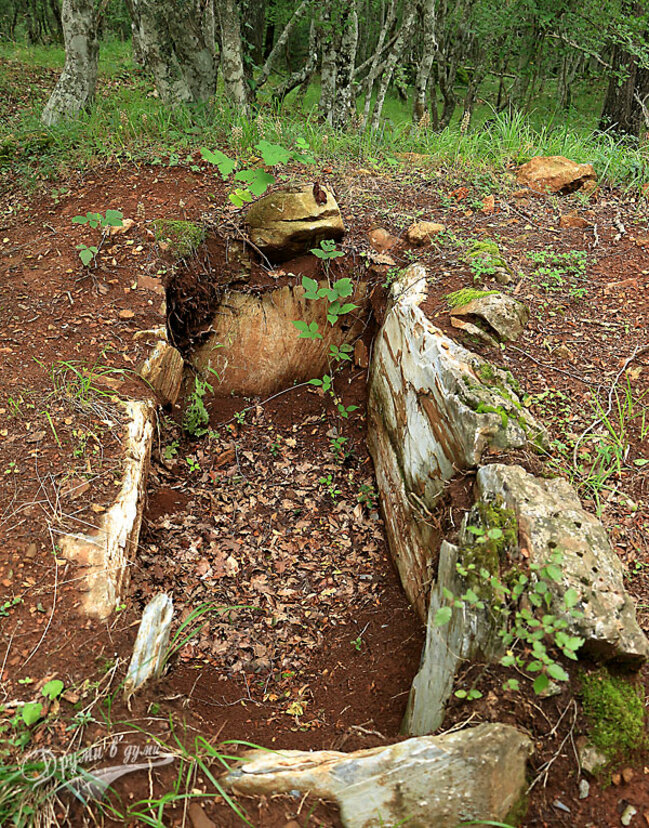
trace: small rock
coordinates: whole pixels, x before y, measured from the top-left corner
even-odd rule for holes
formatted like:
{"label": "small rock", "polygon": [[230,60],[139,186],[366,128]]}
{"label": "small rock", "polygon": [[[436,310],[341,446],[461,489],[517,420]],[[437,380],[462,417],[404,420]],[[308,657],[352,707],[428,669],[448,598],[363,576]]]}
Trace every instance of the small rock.
{"label": "small rock", "polygon": [[590,785],[587,780],[582,778],[579,783],[579,799],[584,799],[588,797],[590,790]]}
{"label": "small rock", "polygon": [[119,317],[122,319],[130,319],[134,317],[135,315],[134,311],[133,311],[129,309],[123,309],[119,311]]}
{"label": "small rock", "polygon": [[385,253],[391,249],[399,243],[399,238],[391,234],[383,228],[379,227],[370,231],[369,236],[370,243],[374,250],[379,253]]}
{"label": "small rock", "polygon": [[354,361],[355,365],[361,368],[367,368],[369,365],[369,356],[367,347],[363,341],[359,339],[354,346]]}
{"label": "small rock", "polygon": [[30,543],[26,551],[26,557],[28,558],[32,558],[36,557],[37,551],[37,547],[36,543],[31,542],[33,543]]}
{"label": "small rock", "polygon": [[436,235],[445,231],[445,225],[433,222],[422,221],[411,225],[407,231],[406,235],[408,242],[414,245],[419,246],[430,244]]}
{"label": "small rock", "polygon": [[607,761],[606,756],[602,753],[593,745],[584,740],[578,741],[577,745],[579,757],[579,761],[582,769],[588,773],[593,774],[599,769],[606,765]]}
{"label": "small rock", "polygon": [[625,784],[630,783],[634,776],[634,771],[631,767],[627,767],[622,770],[622,778]]}
{"label": "small rock", "polygon": [[559,220],[559,226],[562,228],[585,228],[590,226],[590,223],[584,218],[578,215],[577,211],[573,210],[566,214],[562,215]]}
{"label": "small rock", "polygon": [[192,802],[189,806],[188,811],[191,823],[194,828],[217,828],[215,823],[206,815],[201,804],[198,802]]}
{"label": "small rock", "polygon": [[484,198],[482,203],[481,212],[486,215],[489,215],[493,213],[495,208],[495,199],[494,195],[489,195]]}
{"label": "small rock", "polygon": [[643,812],[643,817],[648,827],[649,825],[649,810]]}
{"label": "small rock", "polygon": [[629,826],[632,821],[634,816],[637,814],[637,810],[632,804],[628,804],[624,810],[621,816],[620,821],[623,826]]}
{"label": "small rock", "polygon": [[475,299],[460,307],[454,308],[452,312],[455,317],[459,316],[477,318],[484,323],[482,327],[492,339],[503,341],[514,341],[519,337],[529,318],[529,310],[524,304],[503,293],[495,292],[489,292]]}
{"label": "small rock", "polygon": [[292,820],[285,824],[284,828],[301,828],[300,824],[296,821]]}
{"label": "small rock", "polygon": [[565,804],[558,800],[556,800],[551,804],[557,809],[567,813],[570,813],[570,808],[565,805]]}
{"label": "small rock", "polygon": [[618,772],[614,772],[611,776],[611,781],[614,786],[619,786],[621,783],[621,774]]}

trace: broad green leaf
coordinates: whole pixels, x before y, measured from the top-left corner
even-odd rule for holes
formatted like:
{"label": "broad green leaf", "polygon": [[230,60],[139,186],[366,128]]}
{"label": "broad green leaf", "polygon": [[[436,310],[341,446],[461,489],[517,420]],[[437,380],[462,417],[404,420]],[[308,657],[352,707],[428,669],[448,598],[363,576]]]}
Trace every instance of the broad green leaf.
{"label": "broad green leaf", "polygon": [[85,266],[89,266],[93,259],[94,255],[91,249],[87,248],[80,250],[79,255],[82,262]]}
{"label": "broad green leaf", "polygon": [[235,161],[231,159],[219,150],[212,151],[206,148],[200,148],[201,156],[207,161],[217,166],[223,179],[227,179],[233,171],[235,167]]}
{"label": "broad green leaf", "polygon": [[577,592],[574,588],[569,588],[566,592],[564,596],[564,603],[567,608],[572,608],[577,604],[579,600],[579,596]]}
{"label": "broad green leaf", "polygon": [[553,564],[548,564],[544,569],[545,575],[555,582],[560,582],[562,577],[562,572],[558,567]]}
{"label": "broad green leaf", "polygon": [[545,691],[549,685],[549,681],[548,677],[544,674],[540,674],[535,680],[533,684],[533,688],[534,692],[538,695]]}
{"label": "broad green leaf", "polygon": [[446,625],[450,620],[452,616],[452,608],[447,606],[439,608],[436,612],[433,618],[433,624],[437,627]]}
{"label": "broad green leaf", "polygon": [[103,226],[116,227],[123,227],[123,215],[122,211],[109,209],[106,212],[104,220],[102,222]]}
{"label": "broad green leaf", "polygon": [[260,153],[265,164],[269,166],[273,166],[279,164],[286,164],[291,158],[291,154],[289,150],[279,145],[271,143],[265,140],[262,140],[254,146]]}
{"label": "broad green leaf", "polygon": [[553,678],[559,681],[565,681],[569,680],[569,675],[563,668],[560,664],[554,662],[547,666],[548,675]]}
{"label": "broad green leaf", "polygon": [[42,705],[37,702],[29,702],[24,704],[21,710],[21,716],[27,727],[29,727],[36,723],[42,716]]}
{"label": "broad green leaf", "polygon": [[41,692],[45,696],[51,700],[55,699],[60,695],[64,688],[64,685],[62,681],[54,679],[47,682],[43,687]]}
{"label": "broad green leaf", "polygon": [[318,283],[317,281],[306,276],[302,276],[302,285],[305,291],[305,298],[315,300],[319,298],[318,293]]}
{"label": "broad green leaf", "polygon": [[353,284],[351,278],[343,278],[336,281],[333,286],[333,289],[337,292],[338,296],[343,297],[343,298],[349,296],[353,293]]}

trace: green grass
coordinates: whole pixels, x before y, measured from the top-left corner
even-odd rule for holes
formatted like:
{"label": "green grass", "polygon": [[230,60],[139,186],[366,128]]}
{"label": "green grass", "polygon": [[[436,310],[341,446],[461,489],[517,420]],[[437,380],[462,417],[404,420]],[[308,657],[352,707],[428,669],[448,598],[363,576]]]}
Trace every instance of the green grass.
{"label": "green grass", "polygon": [[[594,132],[597,94],[592,88],[579,97],[579,108],[559,115],[552,108],[552,88],[538,98],[528,114],[495,115],[486,104],[478,108],[472,128],[464,135],[455,123],[441,134],[412,126],[409,105],[394,94],[387,97],[382,126],[377,130],[337,132],[317,120],[318,85],[314,83],[307,92],[301,111],[296,111],[293,92],[279,117],[269,103],[261,101],[258,114],[249,121],[231,109],[221,89],[213,104],[171,110],[153,97],[150,79],[133,70],[129,44],[113,41],[102,46],[100,61],[100,93],[93,109],[76,120],[45,131],[38,120],[48,92],[47,83],[27,95],[29,106],[17,100],[0,125],[0,171],[13,170],[25,185],[64,176],[68,170],[92,166],[109,160],[163,163],[189,163],[188,156],[203,146],[219,147],[231,153],[243,150],[264,138],[291,147],[299,136],[307,140],[317,158],[326,163],[398,164],[398,152],[415,152],[431,156],[431,164],[459,167],[469,176],[488,169],[503,170],[509,165],[521,163],[538,154],[564,155],[577,161],[593,163],[599,176],[617,185],[638,187],[649,181],[646,153],[631,140]],[[64,55],[61,47],[30,47],[14,44],[0,44],[0,58],[23,63],[27,74],[37,67],[59,68]],[[11,98],[13,79],[3,93],[6,100]]]}

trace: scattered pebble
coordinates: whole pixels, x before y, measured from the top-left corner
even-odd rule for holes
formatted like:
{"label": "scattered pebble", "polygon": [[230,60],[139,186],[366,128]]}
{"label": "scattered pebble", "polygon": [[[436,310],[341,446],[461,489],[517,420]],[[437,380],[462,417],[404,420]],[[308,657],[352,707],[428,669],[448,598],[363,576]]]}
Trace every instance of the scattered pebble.
{"label": "scattered pebble", "polygon": [[628,804],[624,810],[621,816],[621,824],[624,826],[629,826],[633,818],[637,813],[637,809],[632,805]]}
{"label": "scattered pebble", "polygon": [[570,813],[570,808],[565,805],[565,804],[558,800],[553,801],[553,807],[557,808],[559,810],[563,811],[567,813]]}
{"label": "scattered pebble", "polygon": [[627,785],[634,777],[634,772],[632,768],[628,767],[622,770],[622,778]]}
{"label": "scattered pebble", "polygon": [[611,781],[613,785],[618,786],[621,784],[621,774],[618,772],[614,772],[611,776]]}
{"label": "scattered pebble", "polygon": [[584,799],[588,797],[590,790],[590,786],[589,782],[585,779],[581,779],[579,783],[579,799]]}

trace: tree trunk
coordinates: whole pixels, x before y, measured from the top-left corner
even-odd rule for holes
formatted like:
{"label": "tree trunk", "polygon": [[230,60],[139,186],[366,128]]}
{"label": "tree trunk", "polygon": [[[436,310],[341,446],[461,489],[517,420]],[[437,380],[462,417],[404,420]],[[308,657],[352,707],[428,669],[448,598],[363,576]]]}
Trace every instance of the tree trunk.
{"label": "tree trunk", "polygon": [[173,2],[174,15],[172,19],[171,36],[178,63],[194,102],[206,102],[216,91],[217,69],[214,47],[214,42],[210,43],[205,38],[203,24],[211,6],[213,13],[213,5],[202,0],[198,0],[193,5],[189,4],[183,9],[179,8],[179,4]]}
{"label": "tree trunk", "polygon": [[417,71],[415,83],[415,91],[413,111],[413,119],[417,124],[421,121],[426,111],[426,91],[437,47],[435,36],[435,0],[422,0],[423,26],[423,53]]}
{"label": "tree trunk", "polygon": [[136,13],[141,45],[143,49],[146,67],[152,72],[156,88],[163,103],[173,106],[193,102],[193,96],[186,79],[176,58],[171,32],[172,23],[170,17],[169,0],[133,0],[132,5]]}
{"label": "tree trunk", "polygon": [[321,19],[321,29],[322,33],[321,40],[321,91],[319,103],[319,112],[322,120],[332,123],[336,83],[336,35],[331,6],[330,4],[324,9]]}
{"label": "tree trunk", "polygon": [[379,74],[384,59],[382,54],[387,37],[396,19],[396,0],[392,0],[384,19],[379,34],[378,42],[372,58],[370,68],[364,84],[364,95],[365,97],[363,111],[360,125],[363,130],[368,122],[372,100],[372,94],[375,81]]}
{"label": "tree trunk", "polygon": [[[614,46],[612,62],[614,71],[609,83],[599,124],[601,130],[611,129],[616,133],[632,135],[638,138],[645,127],[644,111],[649,95],[649,70],[639,65],[637,56],[629,54],[620,44]],[[624,3],[628,14],[641,15],[643,3]]]}
{"label": "tree trunk", "polygon": [[351,0],[351,4],[341,16],[342,34],[339,47],[336,56],[336,78],[334,106],[332,116],[332,123],[334,127],[341,129],[347,126],[352,110],[355,106],[355,98],[353,94],[353,87],[354,71],[358,41],[358,18],[355,0]]}
{"label": "tree trunk", "polygon": [[49,126],[66,117],[76,117],[80,111],[91,104],[94,98],[97,74],[99,47],[97,36],[98,13],[94,0],[64,0],[61,19],[64,37],[66,55],[64,68],[54,90],[41,115],[42,122]]}
{"label": "tree trunk", "polygon": [[402,25],[396,41],[386,60],[378,90],[373,112],[371,125],[374,130],[378,129],[386,94],[398,61],[401,56],[410,35],[417,9],[417,0],[407,0],[404,4]]}
{"label": "tree trunk", "polygon": [[245,84],[239,14],[236,0],[222,0],[219,12],[221,31],[221,45],[222,51],[221,62],[226,93],[230,101],[241,110],[246,117],[249,113],[249,107],[247,93]]}

